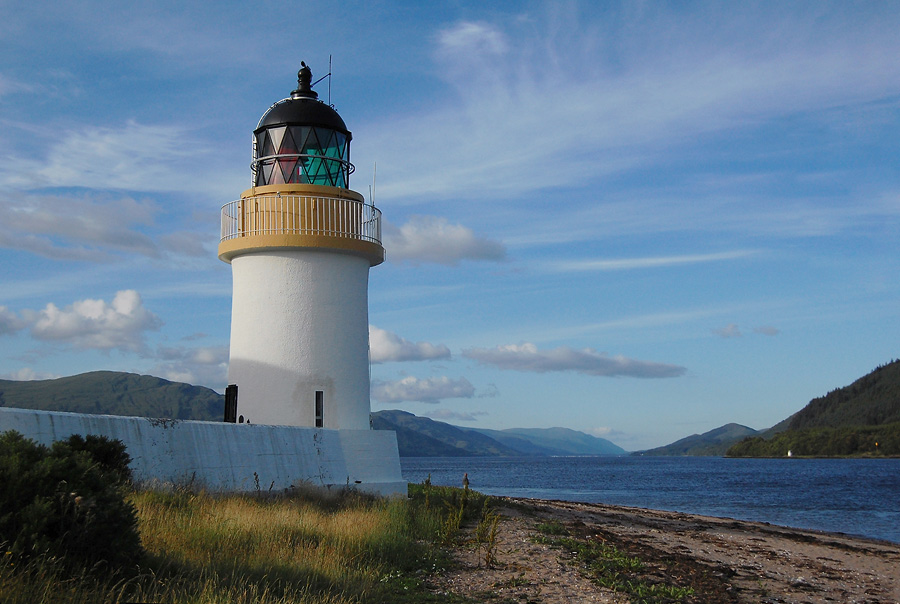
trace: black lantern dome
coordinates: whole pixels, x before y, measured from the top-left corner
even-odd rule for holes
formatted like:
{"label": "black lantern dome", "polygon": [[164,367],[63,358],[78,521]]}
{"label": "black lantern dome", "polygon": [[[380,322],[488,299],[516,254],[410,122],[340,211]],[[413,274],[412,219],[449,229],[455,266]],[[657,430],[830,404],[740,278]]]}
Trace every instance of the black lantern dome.
{"label": "black lantern dome", "polygon": [[330,106],[318,100],[318,94],[311,88],[312,72],[305,62],[301,62],[302,66],[298,73],[298,86],[289,97],[275,104],[263,115],[254,131],[252,172],[254,186],[285,184],[313,184],[348,188],[349,175],[354,169],[349,160],[349,149],[352,136],[339,114]]}

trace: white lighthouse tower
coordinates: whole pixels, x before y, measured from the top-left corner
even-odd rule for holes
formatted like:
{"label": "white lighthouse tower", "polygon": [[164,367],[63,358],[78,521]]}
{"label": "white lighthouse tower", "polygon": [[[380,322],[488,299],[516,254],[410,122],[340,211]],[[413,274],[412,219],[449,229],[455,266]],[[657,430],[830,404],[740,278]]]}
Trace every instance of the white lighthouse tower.
{"label": "white lighthouse tower", "polygon": [[[270,108],[259,121],[253,137],[252,185],[239,199],[223,206],[219,258],[233,266],[233,299],[229,379],[224,422],[184,421],[40,411],[0,407],[0,431],[14,430],[45,445],[78,434],[96,434],[123,441],[131,457],[135,481],[178,484],[195,481],[212,491],[250,491],[268,485],[269,490],[287,491],[301,484],[358,489],[385,495],[406,495],[407,484],[402,477],[395,433],[370,429],[370,400],[367,295],[369,267],[383,263],[379,211],[347,186],[352,167],[349,152],[351,134],[336,111],[319,100],[311,85],[311,70],[303,63],[296,91]],[[250,422],[235,422],[239,413]]]}
{"label": "white lighthouse tower", "polygon": [[218,252],[220,259],[232,265],[233,299],[228,383],[237,386],[238,413],[254,424],[319,427],[346,430],[370,429],[370,391],[367,288],[369,268],[384,262],[379,210],[349,188],[351,134],[335,109],[319,100],[311,85],[312,71],[302,62],[297,87],[288,97],[274,104],[261,118],[253,134],[252,187],[222,209],[222,237]]}

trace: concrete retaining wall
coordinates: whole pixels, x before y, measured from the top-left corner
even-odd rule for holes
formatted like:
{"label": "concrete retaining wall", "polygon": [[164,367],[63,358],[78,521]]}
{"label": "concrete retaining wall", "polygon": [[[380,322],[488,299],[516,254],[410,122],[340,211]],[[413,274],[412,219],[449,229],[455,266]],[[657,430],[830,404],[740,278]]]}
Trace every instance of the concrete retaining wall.
{"label": "concrete retaining wall", "polygon": [[348,485],[364,491],[387,495],[406,495],[407,483],[402,479],[395,433],[390,431],[320,429],[316,428],[155,419],[0,408],[0,431],[15,430],[42,444],[49,444],[74,434],[103,436],[123,441],[132,460],[131,466],[137,481],[183,484],[191,481],[213,491],[254,491],[258,487],[263,490],[281,491],[302,482],[336,489]]}

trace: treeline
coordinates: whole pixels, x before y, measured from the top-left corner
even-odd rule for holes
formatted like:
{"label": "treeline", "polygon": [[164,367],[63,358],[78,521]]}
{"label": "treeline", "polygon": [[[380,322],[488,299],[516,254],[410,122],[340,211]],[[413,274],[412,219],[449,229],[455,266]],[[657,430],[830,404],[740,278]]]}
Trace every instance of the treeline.
{"label": "treeline", "polygon": [[829,427],[821,427],[784,431],[768,439],[760,437],[750,437],[732,446],[726,453],[726,457],[785,457],[790,450],[793,456],[850,457],[900,456],[900,422],[875,426],[857,426],[833,428]]}
{"label": "treeline", "polygon": [[875,426],[900,422],[900,361],[894,360],[881,366],[849,385],[832,391],[825,396],[814,399],[803,409],[791,417],[786,427],[789,430],[801,430],[818,427]]}

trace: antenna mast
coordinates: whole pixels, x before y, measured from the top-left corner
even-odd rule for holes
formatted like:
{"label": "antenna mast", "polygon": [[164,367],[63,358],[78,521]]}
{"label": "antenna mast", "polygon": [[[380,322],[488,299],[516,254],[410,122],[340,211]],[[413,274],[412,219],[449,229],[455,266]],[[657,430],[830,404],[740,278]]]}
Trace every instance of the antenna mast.
{"label": "antenna mast", "polygon": [[332,55],[329,55],[329,72],[311,84],[310,88],[311,88],[326,78],[328,78],[328,105],[333,107],[331,100],[331,87],[332,65]]}

